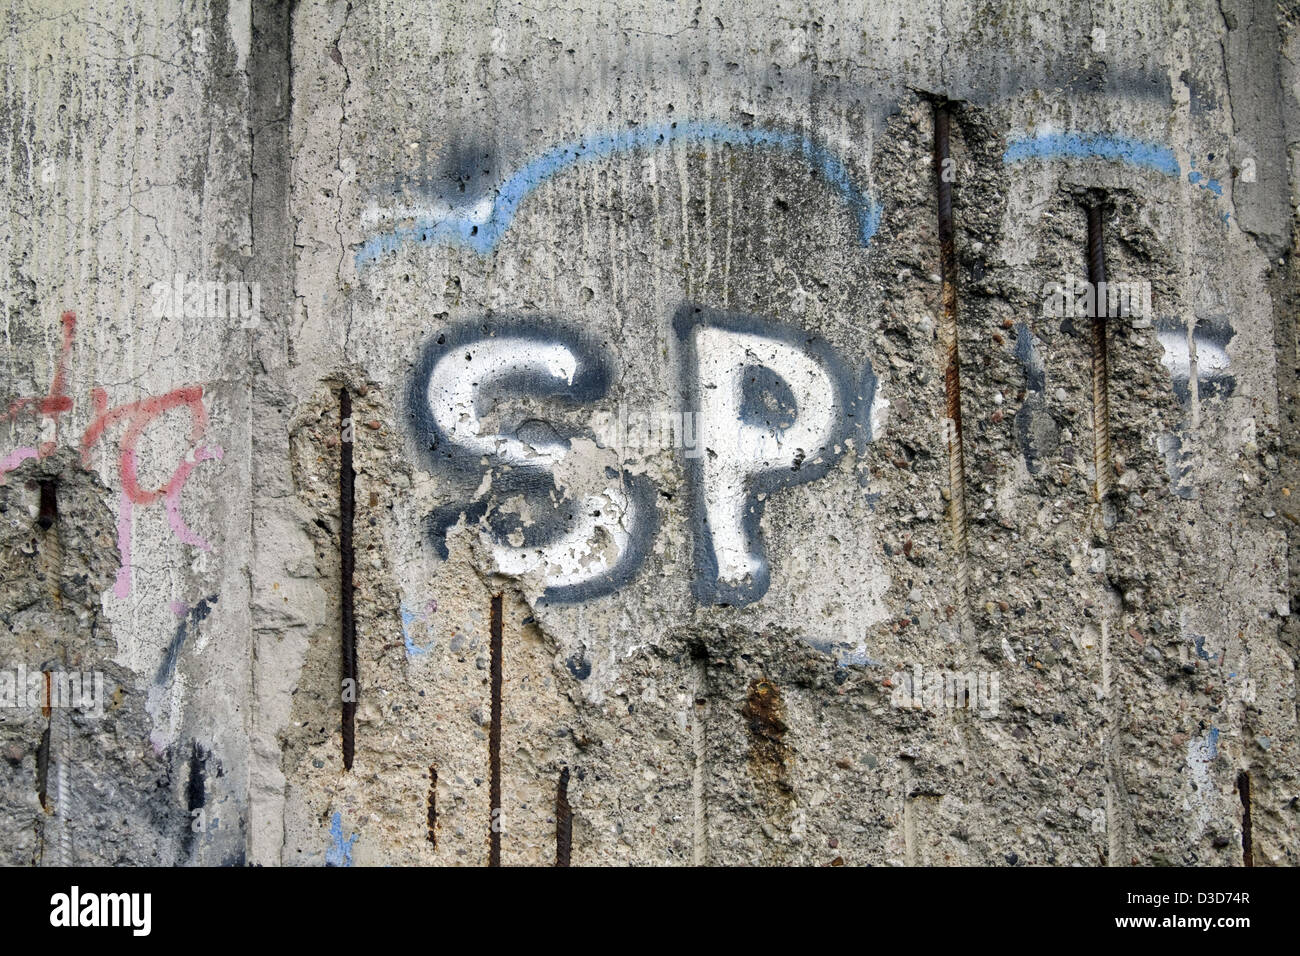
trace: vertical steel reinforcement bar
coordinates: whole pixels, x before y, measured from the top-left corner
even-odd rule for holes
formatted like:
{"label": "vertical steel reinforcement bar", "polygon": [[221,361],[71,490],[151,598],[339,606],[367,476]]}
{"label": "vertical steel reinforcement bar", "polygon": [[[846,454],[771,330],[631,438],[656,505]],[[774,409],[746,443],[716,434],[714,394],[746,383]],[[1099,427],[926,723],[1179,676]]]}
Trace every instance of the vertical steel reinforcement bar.
{"label": "vertical steel reinforcement bar", "polygon": [[1093,434],[1095,481],[1095,494],[1099,502],[1105,502],[1110,494],[1113,474],[1110,442],[1109,421],[1107,319],[1109,315],[1101,204],[1096,201],[1087,207],[1088,231],[1088,280],[1092,288],[1093,310],[1091,321],[1092,383],[1093,401]]}
{"label": "vertical steel reinforcement bar", "polygon": [[965,465],[963,440],[957,314],[957,271],[952,193],[952,163],[950,153],[951,110],[946,102],[935,102],[934,107],[934,169],[937,188],[938,212],[938,234],[940,249],[941,308],[939,338],[944,368],[945,398],[945,436],[949,465],[949,515],[954,550],[956,554],[957,595],[964,632],[969,626],[969,574],[967,565],[968,537],[965,492]]}
{"label": "vertical steel reinforcement bar", "polygon": [[347,387],[342,387],[339,392],[341,426],[339,487],[340,491],[341,611],[342,683],[342,743],[344,768],[350,770],[353,762],[355,741],[354,734],[356,705],[358,696],[356,638],[354,606],[354,502],[353,435],[351,397]]}
{"label": "vertical steel reinforcement bar", "polygon": [[501,854],[501,831],[504,825],[502,817],[501,760],[503,654],[503,595],[499,593],[492,596],[490,608],[490,695],[489,762],[490,829],[489,834],[489,866],[500,866]]}

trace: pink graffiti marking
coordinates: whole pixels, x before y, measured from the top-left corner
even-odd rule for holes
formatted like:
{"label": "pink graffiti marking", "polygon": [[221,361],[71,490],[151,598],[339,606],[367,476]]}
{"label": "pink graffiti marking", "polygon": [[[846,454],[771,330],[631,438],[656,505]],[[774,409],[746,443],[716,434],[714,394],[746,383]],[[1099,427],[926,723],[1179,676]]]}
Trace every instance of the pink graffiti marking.
{"label": "pink graffiti marking", "polygon": [[[118,465],[122,488],[117,526],[117,542],[121,560],[113,591],[121,599],[130,593],[132,570],[132,544],[134,509],[162,499],[169,526],[178,540],[204,551],[211,551],[211,545],[186,525],[181,513],[180,495],[194,467],[202,461],[223,459],[221,446],[198,444],[207,430],[208,419],[201,386],[190,386],[109,408],[106,390],[99,388],[92,389],[94,417],[79,440],[83,461],[89,467],[91,451],[110,429],[119,424],[127,426],[119,442]],[[42,442],[37,448],[21,447],[0,459],[0,484],[6,474],[27,459],[48,457],[58,446],[59,416],[73,409],[73,400],[66,394],[69,359],[75,335],[76,315],[71,310],[62,314],[62,348],[47,396],[42,398],[26,397],[13,401],[2,421],[14,421],[24,413],[54,418],[55,440]],[[193,447],[162,486],[152,489],[141,488],[137,468],[137,445],[147,428],[164,413],[183,408],[189,412],[191,423],[188,440]]]}
{"label": "pink graffiti marking", "polygon": [[176,390],[159,397],[153,397],[107,409],[107,393],[102,389],[95,389],[92,394],[97,415],[84,434],[81,441],[83,460],[89,461],[90,451],[108,428],[125,419],[130,423],[120,442],[119,467],[123,490],[135,504],[146,505],[181,489],[193,466],[192,462],[182,461],[166,484],[159,489],[146,491],[139,487],[136,459],[137,444],[146,427],[164,412],[183,406],[189,408],[192,423],[189,437],[190,443],[196,443],[206,430],[207,414],[202,402],[202,387],[195,386]]}
{"label": "pink graffiti marking", "polygon": [[0,485],[5,482],[4,476],[26,460],[40,457],[36,448],[28,447],[20,447],[4,458],[0,460]]}
{"label": "pink graffiti marking", "polygon": [[6,415],[1,421],[15,420],[22,411],[35,408],[40,414],[56,417],[72,409],[72,401],[66,394],[67,364],[75,333],[76,319],[75,312],[65,311],[61,316],[62,332],[62,347],[48,394],[44,398],[28,397],[20,398],[12,402]]}
{"label": "pink graffiti marking", "polygon": [[184,522],[180,512],[180,493],[189,474],[198,463],[205,460],[222,460],[224,450],[219,446],[196,447],[191,460],[187,460],[178,470],[179,481],[174,480],[168,486],[165,496],[165,506],[170,527],[179,540],[205,551],[211,551],[210,544],[191,530]]}
{"label": "pink graffiti marking", "polygon": [[62,341],[60,354],[48,393],[44,398],[26,397],[17,399],[11,403],[1,422],[15,421],[24,413],[35,413],[41,416],[53,418],[55,423],[55,440],[41,443],[38,448],[19,448],[0,460],[0,483],[4,483],[4,476],[28,458],[44,457],[52,453],[57,446],[59,416],[71,410],[73,406],[71,398],[66,395],[67,369],[76,327],[76,317],[73,311],[65,311],[61,317]]}

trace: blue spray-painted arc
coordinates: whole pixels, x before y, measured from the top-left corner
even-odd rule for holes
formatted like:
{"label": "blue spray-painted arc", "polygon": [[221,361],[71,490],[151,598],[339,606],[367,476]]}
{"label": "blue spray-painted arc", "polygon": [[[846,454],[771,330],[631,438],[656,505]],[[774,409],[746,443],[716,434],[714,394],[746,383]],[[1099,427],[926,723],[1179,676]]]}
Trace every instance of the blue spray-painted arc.
{"label": "blue spray-painted arc", "polygon": [[[1118,162],[1138,168],[1150,169],[1176,179],[1182,178],[1182,167],[1170,147],[1156,142],[1140,140],[1116,134],[1089,132],[1044,133],[1011,141],[1003,155],[1004,166],[1031,160],[1096,159]],[[1192,159],[1186,181],[1192,185],[1211,193],[1220,200],[1225,196],[1221,182],[1196,169],[1196,161]],[[1231,218],[1230,212],[1221,212],[1218,217],[1226,224]]]}
{"label": "blue spray-painted arc", "polygon": [[1158,143],[1110,134],[1073,132],[1044,134],[1011,141],[1003,155],[1004,165],[1036,159],[1052,160],[1061,159],[1103,159],[1152,170],[1177,178],[1182,170],[1171,148]]}
{"label": "blue spray-painted arc", "polygon": [[509,228],[523,200],[547,180],[576,165],[643,149],[664,147],[676,142],[714,143],[738,147],[775,149],[800,155],[842,196],[856,220],[859,242],[865,248],[879,228],[882,206],[859,188],[845,165],[834,153],[805,136],[795,133],[758,129],[747,129],[709,122],[683,122],[594,135],[554,147],[515,171],[497,187],[490,214],[481,218],[453,208],[444,219],[428,217],[376,235],[364,242],[356,254],[357,267],[370,263],[406,242],[429,243],[437,242],[466,246],[483,255],[491,251]]}

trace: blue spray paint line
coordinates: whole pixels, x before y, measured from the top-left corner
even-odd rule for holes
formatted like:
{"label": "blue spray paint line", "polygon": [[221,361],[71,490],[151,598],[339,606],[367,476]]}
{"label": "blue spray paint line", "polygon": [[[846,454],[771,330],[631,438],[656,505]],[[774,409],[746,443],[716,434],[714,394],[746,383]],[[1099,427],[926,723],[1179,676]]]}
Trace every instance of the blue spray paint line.
{"label": "blue spray paint line", "polygon": [[404,644],[408,656],[418,656],[426,653],[432,648],[432,641],[428,647],[420,647],[413,642],[409,632],[410,626],[424,616],[411,611],[403,604],[400,608]]}
{"label": "blue spray paint line", "polygon": [[1188,182],[1194,185],[1199,185],[1213,193],[1217,197],[1223,196],[1223,189],[1221,184],[1217,179],[1207,178],[1200,172],[1194,170],[1188,174]]}
{"label": "blue spray paint line", "polygon": [[358,838],[359,834],[354,833],[344,842],[343,831],[340,812],[334,812],[332,819],[330,833],[333,844],[326,852],[326,866],[339,867],[349,867],[353,865],[352,854],[352,845]]}
{"label": "blue spray paint line", "polygon": [[491,251],[509,228],[523,200],[545,182],[573,166],[639,150],[666,146],[678,142],[712,143],[737,147],[773,149],[802,156],[842,197],[857,221],[859,242],[865,248],[879,228],[882,206],[859,189],[845,165],[830,151],[806,137],[794,133],[734,127],[710,122],[687,122],[594,135],[553,147],[514,172],[497,187],[490,212],[473,214],[464,208],[450,210],[445,218],[428,217],[374,236],[362,244],[355,258],[358,267],[369,264],[407,242],[466,246],[483,256]]}
{"label": "blue spray paint line", "polygon": [[1212,727],[1208,733],[1206,740],[1206,747],[1209,760],[1213,760],[1217,757],[1220,732],[1218,728]]}
{"label": "blue spray paint line", "polygon": [[1045,133],[1033,137],[1012,141],[1004,153],[1003,162],[1009,164],[1036,159],[1104,159],[1153,170],[1172,177],[1179,177],[1181,170],[1172,150],[1161,144],[1119,136],[1095,133]]}
{"label": "blue spray paint line", "polygon": [[1196,185],[1211,192],[1217,197],[1223,197],[1223,188],[1220,182],[1216,179],[1207,177],[1195,168],[1195,164],[1193,161],[1192,166],[1192,170],[1188,173],[1187,180],[1190,184]]}

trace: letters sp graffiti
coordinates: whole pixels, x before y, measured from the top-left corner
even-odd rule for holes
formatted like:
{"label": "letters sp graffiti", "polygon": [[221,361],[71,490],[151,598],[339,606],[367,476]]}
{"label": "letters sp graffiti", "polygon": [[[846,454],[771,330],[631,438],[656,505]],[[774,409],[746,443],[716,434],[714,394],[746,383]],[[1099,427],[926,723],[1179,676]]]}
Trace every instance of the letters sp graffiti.
{"label": "letters sp graffiti", "polygon": [[[592,425],[614,382],[605,349],[551,317],[525,316],[445,329],[428,342],[416,365],[406,397],[409,420],[425,466],[458,479],[464,494],[429,514],[425,533],[443,558],[448,555],[447,534],[463,523],[478,530],[498,573],[541,576],[544,601],[574,602],[613,592],[637,576],[658,530],[657,491],[649,479],[610,467],[603,487],[570,489],[559,477],[579,438],[607,448]],[[681,426],[695,437],[680,459],[689,495],[694,593],[701,602],[742,605],[758,600],[769,588],[771,565],[760,527],[769,492],[822,477],[845,451],[850,436],[869,443],[876,380],[870,367],[853,370],[827,344],[792,325],[685,304],[675,315]],[[854,241],[865,248],[877,233],[882,210],[833,153],[804,135],[706,122],[684,122],[588,136],[549,148],[497,183],[494,189],[468,203],[371,208],[366,225],[380,227],[356,252],[357,268],[369,267],[407,243],[463,247],[485,257],[494,252],[529,196],[555,177],[580,164],[683,142],[713,142],[739,149],[778,151],[799,157],[837,192],[856,220]],[[1169,148],[1112,134],[1070,133],[1013,140],[1002,159],[1009,165],[1032,161],[1097,161],[1125,163],[1171,177],[1182,173]],[[509,402],[545,405],[549,413],[488,426],[486,416]]]}
{"label": "letters sp graffiti", "polygon": [[[528,316],[517,320],[444,329],[428,342],[412,376],[405,400],[419,455],[429,469],[456,479],[466,490],[465,499],[436,508],[426,519],[426,534],[441,556],[448,556],[447,534],[463,522],[478,528],[498,573],[541,576],[546,602],[578,602],[615,591],[636,576],[658,529],[657,491],[649,479],[610,467],[603,487],[573,489],[558,479],[578,437],[605,447],[592,420],[614,379],[603,348],[551,318]],[[695,440],[682,458],[690,489],[696,594],[703,601],[744,605],[765,594],[771,576],[760,524],[767,492],[821,476],[844,451],[847,434],[860,428],[863,387],[868,414],[875,376],[858,380],[827,347],[774,323],[684,306],[674,322],[683,362],[675,377]],[[356,254],[357,267],[368,266],[405,243],[463,246],[485,256],[494,250],[530,194],[577,165],[680,143],[709,143],[796,156],[837,193],[855,219],[854,240],[865,248],[878,229],[882,207],[858,185],[844,162],[825,146],[802,134],[693,120],[594,134],[549,148],[502,179],[486,196],[466,205],[371,209],[367,222],[395,221],[401,224],[371,237]],[[484,414],[510,399],[545,403],[558,417],[530,418],[489,428]]]}
{"label": "letters sp graffiti", "polygon": [[[608,468],[604,487],[574,495],[556,480],[578,437],[602,444],[590,426],[597,402],[608,396],[614,376],[599,346],[553,320],[522,317],[512,321],[460,326],[441,332],[426,345],[406,395],[409,419],[424,464],[474,490],[466,499],[437,508],[426,518],[428,539],[444,558],[449,554],[447,535],[462,523],[477,528],[499,574],[541,576],[544,602],[580,602],[615,590],[634,578],[645,560],[659,526],[657,490],[649,478]],[[827,344],[796,329],[756,318],[716,312],[688,304],[677,310],[674,325],[681,365],[676,376],[683,406],[696,409],[696,441],[680,455],[689,488],[695,595],[703,602],[743,606],[760,598],[769,587],[771,569],[760,525],[767,493],[823,476],[847,449],[849,438],[870,442],[870,411],[877,381],[869,366],[858,376]],[[551,418],[529,417],[487,428],[485,414],[512,399],[544,403],[556,412]]]}

